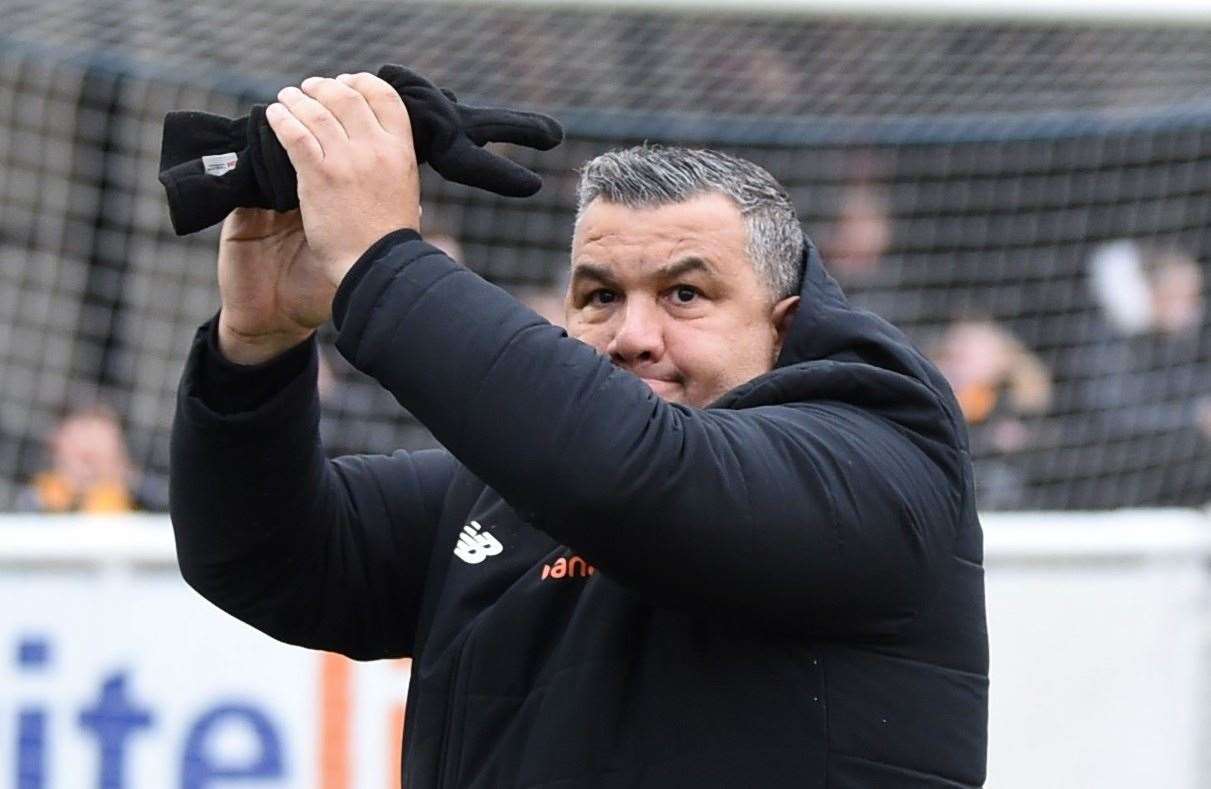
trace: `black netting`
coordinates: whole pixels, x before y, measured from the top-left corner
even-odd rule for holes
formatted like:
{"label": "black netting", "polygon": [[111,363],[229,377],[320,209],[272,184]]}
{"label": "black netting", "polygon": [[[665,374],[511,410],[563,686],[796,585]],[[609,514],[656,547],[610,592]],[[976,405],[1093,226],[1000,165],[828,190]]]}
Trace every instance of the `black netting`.
{"label": "black netting", "polygon": [[[441,230],[458,241],[463,259],[483,275],[537,301],[549,300],[567,260],[577,165],[602,150],[645,140],[710,145],[763,164],[789,187],[808,230],[855,301],[890,318],[934,354],[955,385],[970,421],[983,507],[992,508],[1078,508],[1201,503],[1211,498],[1211,326],[1203,313],[1211,188],[1211,30],[838,21],[795,17],[722,17],[365,2],[265,2],[242,8],[212,0],[183,6],[132,0],[89,2],[0,2],[6,24],[0,32],[0,507],[15,503],[18,487],[44,463],[42,443],[65,406],[101,395],[119,410],[133,459],[152,483],[163,479],[175,384],[194,328],[217,309],[214,230],[183,240],[172,235],[157,172],[161,118],[169,109],[201,109],[231,115],[300,77],[402,62],[420,69],[467,100],[535,107],[564,119],[570,139],[553,153],[509,152],[544,175],[546,188],[529,201],[507,200],[425,178],[427,234]],[[326,337],[325,433],[334,451],[381,451],[431,441],[378,386],[348,368]]]}

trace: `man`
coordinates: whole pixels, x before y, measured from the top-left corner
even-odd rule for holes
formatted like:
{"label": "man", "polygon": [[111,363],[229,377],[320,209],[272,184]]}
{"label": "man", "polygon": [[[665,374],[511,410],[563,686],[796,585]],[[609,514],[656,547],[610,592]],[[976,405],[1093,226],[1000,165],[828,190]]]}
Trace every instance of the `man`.
{"label": "man", "polygon": [[35,474],[28,485],[19,492],[15,509],[48,513],[79,512],[94,514],[129,512],[135,510],[164,510],[167,490],[163,484],[157,486],[137,469],[130,459],[120,417],[109,404],[98,402],[70,407],[46,439],[48,467]]}
{"label": "man", "polygon": [[[284,89],[268,115],[298,172],[301,216],[242,211],[225,224],[218,257],[222,311],[198,333],[182,383],[173,440],[173,517],[182,571],[188,582],[219,606],[281,640],[367,659],[412,655],[404,781],[406,787],[903,787],[980,785],[985,773],[987,666],[980,537],[961,416],[942,378],[901,334],[877,317],[851,310],[803,236],[786,192],[761,168],[721,154],[645,147],[598,157],[583,169],[567,306],[568,336],[420,239],[418,182],[406,109],[386,84],[361,73]],[[316,433],[314,329],[332,316],[340,350],[426,424],[448,450],[325,460]]]}

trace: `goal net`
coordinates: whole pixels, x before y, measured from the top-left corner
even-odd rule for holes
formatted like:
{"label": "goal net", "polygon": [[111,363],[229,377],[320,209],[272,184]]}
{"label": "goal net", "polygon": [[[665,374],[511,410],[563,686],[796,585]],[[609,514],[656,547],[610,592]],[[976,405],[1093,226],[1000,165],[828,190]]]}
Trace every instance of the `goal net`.
{"label": "goal net", "polygon": [[[982,507],[989,509],[1089,508],[1200,504],[1211,498],[1211,323],[1204,311],[1211,207],[1211,27],[1129,21],[891,17],[823,17],[783,4],[776,13],[687,5],[672,13],[591,5],[501,6],[295,0],[236,4],[209,0],[168,7],[148,0],[6,0],[0,42],[0,509],[17,505],[21,486],[47,462],[45,440],[67,407],[100,398],[118,410],[132,458],[151,482],[164,480],[175,390],[192,334],[217,308],[214,229],[182,240],[172,234],[157,170],[162,118],[171,109],[197,109],[233,116],[303,77],[404,62],[454,90],[463,101],[534,108],[561,118],[569,140],[549,153],[507,150],[546,179],[543,191],[526,201],[501,198],[424,177],[426,233],[442,237],[468,266],[544,309],[555,303],[567,260],[577,166],[605,149],[647,141],[713,147],[754,159],[788,186],[809,234],[854,302],[888,317],[936,359],[956,390],[969,423]],[[432,445],[432,438],[382,390],[343,361],[322,332],[324,435],[332,452],[384,452]]]}

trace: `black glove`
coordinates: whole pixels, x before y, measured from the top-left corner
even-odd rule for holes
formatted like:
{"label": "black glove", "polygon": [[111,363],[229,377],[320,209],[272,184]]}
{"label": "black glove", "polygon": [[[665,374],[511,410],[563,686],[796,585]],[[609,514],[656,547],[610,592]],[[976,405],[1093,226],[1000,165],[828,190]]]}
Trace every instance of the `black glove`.
{"label": "black glove", "polygon": [[[264,116],[266,105],[257,104],[246,117],[233,120],[207,113],[190,111],[169,112],[165,119],[159,180],[166,187],[173,229],[182,236],[207,228],[223,220],[236,207],[255,207],[286,211],[298,207],[296,172]],[[454,94],[438,88],[418,73],[398,65],[384,65],[377,74],[400,93],[410,117],[418,163],[427,162],[446,179],[506,196],[523,197],[537,193],[542,183],[538,175],[516,163],[481,148],[488,142],[507,142],[547,151],[562,142],[563,130],[559,123],[546,115],[495,108],[477,108],[458,104]]]}

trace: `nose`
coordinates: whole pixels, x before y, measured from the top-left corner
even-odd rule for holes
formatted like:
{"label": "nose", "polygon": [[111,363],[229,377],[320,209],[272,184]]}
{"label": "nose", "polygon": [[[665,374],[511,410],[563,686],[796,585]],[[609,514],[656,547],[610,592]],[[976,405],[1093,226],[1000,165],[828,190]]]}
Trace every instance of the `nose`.
{"label": "nose", "polygon": [[647,304],[638,299],[628,300],[617,316],[618,326],[606,349],[607,355],[617,364],[628,366],[657,361],[662,357],[664,350],[663,328],[658,307],[654,304]]}

